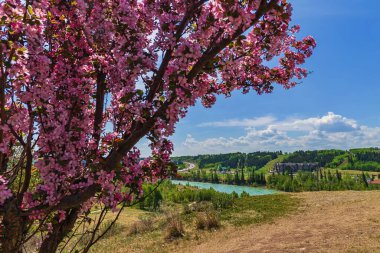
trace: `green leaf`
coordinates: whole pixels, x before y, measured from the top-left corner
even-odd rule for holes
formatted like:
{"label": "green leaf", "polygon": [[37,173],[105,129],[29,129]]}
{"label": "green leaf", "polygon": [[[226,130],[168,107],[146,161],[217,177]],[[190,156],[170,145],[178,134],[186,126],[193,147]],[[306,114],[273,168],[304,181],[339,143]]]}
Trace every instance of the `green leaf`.
{"label": "green leaf", "polygon": [[143,96],[144,93],[143,90],[139,89],[137,89],[136,92],[139,96]]}
{"label": "green leaf", "polygon": [[27,10],[28,8],[28,13],[32,16],[35,14],[31,5],[28,5]]}
{"label": "green leaf", "polygon": [[6,23],[7,17],[6,16],[2,16],[0,20],[0,24],[3,25],[7,24]]}
{"label": "green leaf", "polygon": [[133,97],[133,93],[131,92],[125,95],[126,96],[121,97],[119,101],[122,103],[126,103]]}
{"label": "green leaf", "polygon": [[47,15],[49,20],[53,19],[52,18],[52,14],[49,10],[47,13]]}
{"label": "green leaf", "polygon": [[25,53],[23,52],[26,52],[26,48],[25,47],[21,47],[17,49],[17,54],[21,55]]}

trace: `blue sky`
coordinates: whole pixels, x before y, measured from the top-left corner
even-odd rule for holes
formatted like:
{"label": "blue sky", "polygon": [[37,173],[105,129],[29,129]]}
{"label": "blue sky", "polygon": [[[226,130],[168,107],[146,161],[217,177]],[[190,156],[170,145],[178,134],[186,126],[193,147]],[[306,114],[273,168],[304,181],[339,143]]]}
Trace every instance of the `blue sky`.
{"label": "blue sky", "polygon": [[245,95],[236,92],[229,98],[219,97],[215,106],[209,110],[198,105],[190,109],[188,116],[177,125],[176,132],[172,139],[175,145],[175,155],[191,155],[209,153],[222,153],[239,151],[246,152],[261,150],[276,150],[291,151],[301,149],[348,148],[380,145],[380,63],[380,1],[376,0],[365,1],[361,0],[292,0],[294,10],[293,23],[301,25],[301,35],[313,35],[318,45],[312,57],[305,66],[313,72],[301,85],[286,91],[278,85],[272,94],[259,96],[253,93]]}

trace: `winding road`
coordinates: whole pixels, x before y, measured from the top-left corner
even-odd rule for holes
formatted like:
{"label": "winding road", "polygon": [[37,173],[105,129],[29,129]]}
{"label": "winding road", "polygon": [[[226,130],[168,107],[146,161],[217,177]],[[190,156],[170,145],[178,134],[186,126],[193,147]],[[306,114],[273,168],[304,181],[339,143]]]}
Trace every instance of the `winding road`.
{"label": "winding road", "polygon": [[186,172],[190,171],[190,170],[195,168],[195,164],[194,163],[186,162],[185,162],[183,163],[187,164],[187,168],[179,170],[177,171],[180,172]]}

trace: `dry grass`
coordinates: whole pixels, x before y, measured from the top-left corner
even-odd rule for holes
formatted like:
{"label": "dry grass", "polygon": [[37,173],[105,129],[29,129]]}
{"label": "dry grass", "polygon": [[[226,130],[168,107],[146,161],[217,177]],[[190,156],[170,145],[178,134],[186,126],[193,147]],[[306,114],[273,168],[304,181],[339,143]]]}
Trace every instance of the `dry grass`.
{"label": "dry grass", "polygon": [[380,211],[380,191],[346,191],[342,192],[314,192],[290,194],[303,200],[298,212],[280,219],[276,218],[270,223],[246,226],[239,229],[231,227],[214,233],[204,242],[198,245],[193,245],[176,252],[195,252],[210,253],[233,252],[242,253],[246,252],[255,253],[290,253],[297,252],[320,253],[362,253],[366,252],[380,253],[380,231],[379,227],[380,221],[379,215]]}
{"label": "dry grass", "polygon": [[218,229],[221,225],[219,218],[217,213],[213,211],[208,211],[206,212],[201,212],[196,214],[195,222],[196,226],[197,229],[204,230],[209,230]]}
{"label": "dry grass", "polygon": [[[90,251],[92,253],[122,253],[129,252],[133,253],[142,252],[150,252],[145,250],[148,248],[156,248],[155,242],[159,241],[160,236],[160,232],[157,230],[150,231],[149,221],[153,218],[151,213],[137,209],[131,208],[127,208],[121,215],[115,226],[118,227],[123,226],[125,228],[117,231],[110,231],[107,237],[97,243]],[[137,227],[136,233],[132,233],[133,227]],[[112,213],[108,219],[110,220],[115,216]],[[142,230],[148,230],[145,232]]]}
{"label": "dry grass", "polygon": [[154,230],[155,228],[155,224],[156,220],[151,217],[141,217],[140,220],[133,223],[131,225],[129,229],[129,235],[136,235],[142,233],[150,232]]}
{"label": "dry grass", "polygon": [[183,222],[181,217],[177,214],[168,214],[167,218],[167,222],[166,229],[165,239],[170,240],[176,239],[184,236],[185,235],[185,231]]}
{"label": "dry grass", "polygon": [[[175,230],[180,230],[183,237],[175,240],[165,240],[167,219],[164,214],[156,218],[155,227],[152,231],[142,232],[131,234],[129,224],[139,223],[141,216],[148,217],[152,214],[134,209],[128,209],[124,212],[118,222],[126,227],[110,233],[105,239],[100,241],[90,252],[95,253],[141,253],[187,252],[217,253],[221,252],[284,253],[302,252],[315,253],[380,253],[380,191],[361,192],[349,191],[343,192],[317,192],[290,194],[281,194],[283,196],[302,201],[297,211],[290,214],[284,211],[283,205],[288,204],[292,201],[284,198],[282,203],[279,197],[271,196],[255,199],[252,205],[243,198],[234,209],[222,215],[222,228],[212,232],[196,229],[195,220],[185,217],[196,217],[194,213],[182,217],[182,228]],[[230,219],[238,224],[252,224],[237,227],[230,225]],[[177,206],[177,212],[181,208]],[[177,223],[172,227],[178,227]]]}
{"label": "dry grass", "polygon": [[[108,237],[101,241],[92,248],[91,253],[103,253],[145,252],[153,253],[176,252],[187,252],[187,249],[201,243],[207,242],[213,234],[235,225],[234,223],[239,223],[240,226],[247,224],[266,222],[276,217],[281,216],[288,212],[290,206],[294,206],[299,201],[293,201],[288,195],[282,194],[275,196],[264,196],[249,198],[239,199],[234,207],[228,210],[220,217],[222,221],[219,223],[219,216],[213,214],[213,209],[211,203],[200,203],[188,205],[188,210],[186,214],[183,205],[166,206],[162,209],[163,213],[154,215],[154,226],[152,227],[150,222],[144,223],[149,220],[140,219],[140,216],[149,217],[153,215],[152,213],[140,211],[135,209],[128,209],[123,212],[121,218],[118,223],[126,225],[126,229],[115,234],[110,233]],[[209,213],[208,217],[202,216],[204,229],[197,229],[197,213]],[[256,207],[252,210],[246,210],[252,208],[252,204]],[[215,230],[218,226],[222,226],[220,230]],[[275,200],[276,204],[270,204],[274,202]],[[228,219],[232,218],[232,222]]]}

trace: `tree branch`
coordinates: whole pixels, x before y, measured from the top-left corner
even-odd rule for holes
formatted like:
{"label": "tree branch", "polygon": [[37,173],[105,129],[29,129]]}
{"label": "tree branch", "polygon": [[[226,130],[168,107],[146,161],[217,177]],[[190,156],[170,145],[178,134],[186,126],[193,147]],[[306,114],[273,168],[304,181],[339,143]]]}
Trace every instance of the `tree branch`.
{"label": "tree branch", "polygon": [[147,101],[151,102],[159,89],[160,89],[162,83],[162,79],[166,71],[168,65],[171,59],[173,51],[182,35],[188,23],[197,10],[206,2],[208,2],[206,0],[202,0],[198,3],[193,5],[189,5],[189,9],[184,16],[184,17],[178,27],[175,35],[176,43],[174,47],[167,50],[164,56],[158,71],[154,78],[154,80],[151,88],[147,96]]}
{"label": "tree branch", "polygon": [[218,44],[214,45],[209,45],[211,46],[201,57],[193,67],[190,71],[187,76],[188,82],[191,82],[202,70],[206,63],[207,63],[211,60],[227,46],[239,36],[251,27],[255,25],[263,16],[267,12],[273,8],[277,2],[276,0],[272,0],[268,3],[264,0],[262,0],[259,7],[255,14],[255,18],[251,22],[250,26],[249,26],[243,31],[244,25],[240,25],[240,26],[234,33],[231,37],[222,39]]}
{"label": "tree branch", "polygon": [[95,66],[97,70],[97,80],[96,101],[95,117],[94,122],[94,133],[93,135],[95,139],[97,146],[99,145],[101,125],[103,120],[104,100],[105,96],[106,84],[106,73],[102,72],[99,66]]}
{"label": "tree branch", "polygon": [[[138,128],[137,128],[119,144],[117,148],[111,151],[102,167],[102,169],[110,171],[118,165],[126,153],[142,138],[150,131],[156,122],[157,118],[162,116],[171,103],[175,101],[176,97],[174,96],[167,101],[156,111],[154,115],[147,120],[144,124],[139,123]],[[44,205],[38,206],[30,210],[24,212],[23,215],[27,215],[31,213],[31,211],[38,210],[50,211],[59,210],[66,210],[80,206],[85,201],[92,197],[96,192],[102,190],[99,184],[94,184],[82,191],[63,198],[57,206],[50,206]],[[218,54],[225,47],[245,31],[241,25],[230,38],[223,39],[221,42],[207,50],[205,54],[199,59],[187,76],[191,82],[202,70],[205,64]],[[277,2],[276,0],[272,0],[268,3],[264,0],[263,0],[256,13],[256,17],[252,21],[250,27],[258,22],[261,17],[274,6]],[[205,1],[201,1],[202,5]]]}
{"label": "tree branch", "polygon": [[24,193],[28,190],[30,184],[31,178],[32,164],[33,162],[32,147],[33,130],[34,124],[32,106],[28,103],[27,107],[28,107],[29,116],[30,120],[29,125],[29,131],[26,144],[26,159],[25,174],[23,186],[20,192],[17,197],[18,199],[18,204],[21,204]]}

